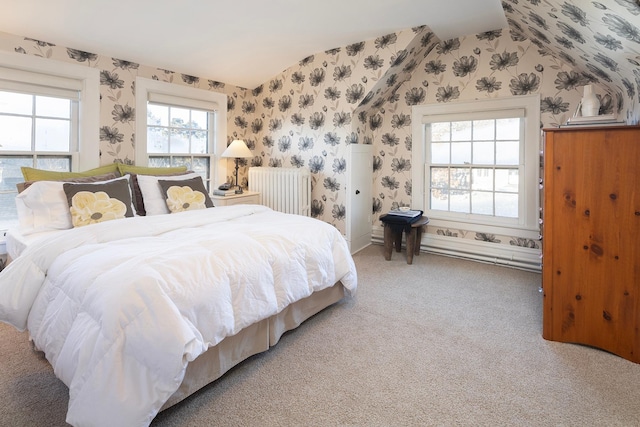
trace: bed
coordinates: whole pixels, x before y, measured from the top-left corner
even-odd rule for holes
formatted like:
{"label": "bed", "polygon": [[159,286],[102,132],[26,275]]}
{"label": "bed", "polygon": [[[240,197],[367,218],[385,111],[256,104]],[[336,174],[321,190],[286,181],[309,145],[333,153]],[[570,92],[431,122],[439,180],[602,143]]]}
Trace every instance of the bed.
{"label": "bed", "polygon": [[12,261],[0,274],[0,319],[20,330],[27,329],[36,349],[43,351],[58,377],[70,388],[67,421],[73,425],[148,425],[159,411],[175,404],[222,375],[237,363],[276,344],[284,332],[296,327],[312,315],[355,292],[357,285],[357,272],[343,236],[332,225],[307,217],[280,213],[259,205],[237,205],[152,216],[134,216],[27,237],[14,234],[23,244],[12,256]]}

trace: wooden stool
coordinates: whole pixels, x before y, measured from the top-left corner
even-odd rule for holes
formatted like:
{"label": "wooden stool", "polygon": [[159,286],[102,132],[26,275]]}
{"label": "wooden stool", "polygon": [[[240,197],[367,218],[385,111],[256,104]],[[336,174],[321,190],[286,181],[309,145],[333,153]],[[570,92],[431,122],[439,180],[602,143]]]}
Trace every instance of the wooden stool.
{"label": "wooden stool", "polygon": [[[428,217],[423,216],[411,225],[410,231],[406,232],[407,264],[412,264],[414,254],[417,256],[420,252],[420,244],[423,231],[423,227],[429,223]],[[401,252],[402,231],[398,232],[393,231],[391,226],[384,224],[384,252],[385,260],[390,260],[392,252],[393,246],[395,246],[396,252]]]}

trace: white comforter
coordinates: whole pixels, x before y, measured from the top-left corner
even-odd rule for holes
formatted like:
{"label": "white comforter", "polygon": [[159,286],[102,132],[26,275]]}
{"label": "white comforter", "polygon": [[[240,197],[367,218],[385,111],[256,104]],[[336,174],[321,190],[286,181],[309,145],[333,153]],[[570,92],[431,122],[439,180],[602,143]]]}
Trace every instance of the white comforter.
{"label": "white comforter", "polygon": [[37,348],[44,351],[56,374],[69,387],[70,399],[66,422],[78,426],[147,426],[182,381],[187,363],[224,338],[255,322],[275,314],[291,303],[332,285],[339,280],[353,293],[356,288],[356,271],[344,238],[333,226],[310,218],[279,213],[261,206],[239,205],[176,214],[124,219],[63,231],[28,249],[0,273],[0,319],[23,331],[27,327]]}

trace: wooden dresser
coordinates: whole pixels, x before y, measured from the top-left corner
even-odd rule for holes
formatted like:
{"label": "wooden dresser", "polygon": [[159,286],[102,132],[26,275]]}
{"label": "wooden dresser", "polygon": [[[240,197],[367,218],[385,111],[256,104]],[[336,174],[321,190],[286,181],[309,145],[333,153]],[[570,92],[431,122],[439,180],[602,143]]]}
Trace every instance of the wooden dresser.
{"label": "wooden dresser", "polygon": [[584,344],[606,350],[640,364],[640,126],[621,126],[616,127],[597,127],[546,129],[544,133],[543,230],[543,337],[549,340]]}

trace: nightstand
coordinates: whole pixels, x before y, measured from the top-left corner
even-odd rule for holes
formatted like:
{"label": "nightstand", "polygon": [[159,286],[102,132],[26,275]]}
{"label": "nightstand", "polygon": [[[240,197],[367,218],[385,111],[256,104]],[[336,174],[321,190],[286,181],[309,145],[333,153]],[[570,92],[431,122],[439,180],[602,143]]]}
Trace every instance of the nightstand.
{"label": "nightstand", "polygon": [[212,195],[210,196],[213,203],[215,207],[224,206],[228,206],[240,204],[260,204],[260,192],[245,191],[241,194],[237,194],[226,196],[222,196]]}

